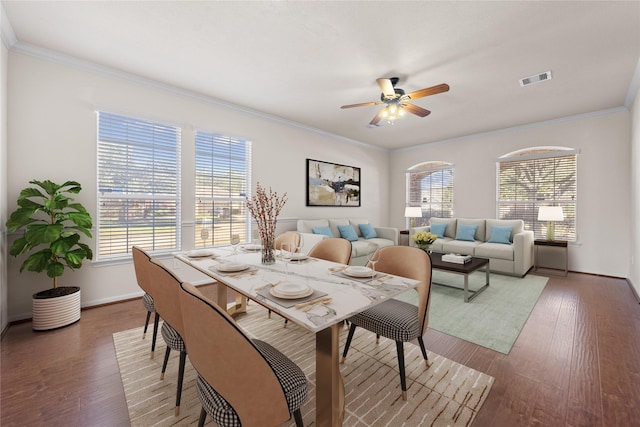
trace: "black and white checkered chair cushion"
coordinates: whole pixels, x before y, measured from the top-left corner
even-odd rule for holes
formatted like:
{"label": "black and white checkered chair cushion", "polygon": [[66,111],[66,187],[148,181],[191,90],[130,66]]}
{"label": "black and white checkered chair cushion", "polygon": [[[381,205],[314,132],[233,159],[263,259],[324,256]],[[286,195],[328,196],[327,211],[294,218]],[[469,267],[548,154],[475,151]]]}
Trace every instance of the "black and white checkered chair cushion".
{"label": "black and white checkered chair cushion", "polygon": [[184,342],[182,338],[176,330],[172,327],[165,321],[162,326],[161,331],[162,336],[167,346],[174,350],[179,351],[185,351],[186,349]]}
{"label": "black and white checkered chair cushion", "polygon": [[155,307],[153,298],[148,294],[146,292],[143,296],[142,301],[145,308],[148,312],[155,312]]}
{"label": "black and white checkered chair cushion", "polygon": [[399,341],[408,342],[420,336],[418,314],[418,307],[414,305],[401,301],[390,299],[350,318],[349,321],[360,327],[395,341]]}
{"label": "black and white checkered chair cushion", "polygon": [[[307,381],[306,377],[300,368],[293,362],[284,355],[270,345],[260,340],[251,340],[265,357],[270,365],[273,369],[284,391],[285,396],[290,413],[292,413],[300,408],[307,398]],[[218,425],[225,427],[232,427],[241,426],[240,420],[235,411],[222,396],[215,391],[199,374],[196,385],[199,397],[205,410]]]}

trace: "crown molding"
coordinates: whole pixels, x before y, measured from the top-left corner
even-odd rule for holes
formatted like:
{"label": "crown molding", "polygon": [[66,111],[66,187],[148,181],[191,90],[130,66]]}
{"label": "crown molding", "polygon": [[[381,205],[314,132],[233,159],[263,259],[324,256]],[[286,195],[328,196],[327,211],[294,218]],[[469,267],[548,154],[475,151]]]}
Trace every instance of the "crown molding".
{"label": "crown molding", "polygon": [[569,122],[577,121],[596,117],[609,115],[627,111],[628,112],[628,108],[622,106],[614,108],[564,117],[538,122],[490,131],[442,140],[435,142],[397,149],[392,151],[399,152],[412,151],[428,147],[432,147],[436,144],[442,144],[455,142],[459,142],[467,140],[487,137],[497,135],[519,132],[525,130],[547,127]]}
{"label": "crown molding", "polygon": [[329,132],[296,122],[264,112],[217,99],[203,94],[160,82],[154,80],[82,59],[16,40],[14,35],[14,41],[10,48],[12,52],[34,57],[77,69],[107,76],[169,93],[175,95],[196,100],[203,103],[238,112],[245,115],[255,117],[290,127],[321,135],[347,143],[364,147],[368,149],[387,152],[390,150]]}
{"label": "crown molding", "polygon": [[0,2],[0,36],[7,49],[11,49],[17,42],[16,36],[12,26],[8,18],[3,6]]}

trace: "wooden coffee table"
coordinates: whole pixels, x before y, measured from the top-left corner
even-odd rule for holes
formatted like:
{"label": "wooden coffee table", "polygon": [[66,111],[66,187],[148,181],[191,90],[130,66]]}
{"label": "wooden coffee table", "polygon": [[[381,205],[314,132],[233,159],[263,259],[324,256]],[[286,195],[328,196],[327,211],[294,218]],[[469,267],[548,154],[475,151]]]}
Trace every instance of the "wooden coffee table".
{"label": "wooden coffee table", "polygon": [[[442,261],[442,253],[430,253],[432,268],[435,269],[463,275],[464,277],[464,301],[469,302],[486,289],[490,283],[490,276],[489,259],[472,257],[471,261],[461,264]],[[468,276],[485,265],[486,277],[486,281],[485,285],[475,291],[468,288]],[[449,287],[456,289],[462,289],[458,287],[441,283],[432,282],[432,284]]]}

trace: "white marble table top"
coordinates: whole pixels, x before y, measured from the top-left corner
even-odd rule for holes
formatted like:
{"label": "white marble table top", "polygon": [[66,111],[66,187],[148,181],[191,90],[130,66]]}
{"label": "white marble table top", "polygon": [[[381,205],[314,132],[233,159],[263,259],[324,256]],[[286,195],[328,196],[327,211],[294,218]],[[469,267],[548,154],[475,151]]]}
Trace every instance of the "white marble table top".
{"label": "white marble table top", "polygon": [[[193,267],[240,293],[288,319],[315,333],[410,289],[416,288],[420,283],[416,280],[380,273],[374,278],[351,278],[344,275],[340,269],[346,266],[323,260],[310,258],[304,261],[288,263],[288,272],[284,261],[276,257],[276,263],[271,265],[262,265],[260,252],[246,252],[239,250],[234,254],[230,247],[212,248],[215,257],[189,258],[184,252],[175,254],[176,258]],[[284,282],[304,283],[331,298],[331,303],[324,305],[317,305],[307,312],[293,307],[287,308],[257,293],[262,290],[268,289],[270,285]],[[243,272],[233,273],[222,273],[215,268],[220,265],[231,262],[247,264],[251,267]]]}

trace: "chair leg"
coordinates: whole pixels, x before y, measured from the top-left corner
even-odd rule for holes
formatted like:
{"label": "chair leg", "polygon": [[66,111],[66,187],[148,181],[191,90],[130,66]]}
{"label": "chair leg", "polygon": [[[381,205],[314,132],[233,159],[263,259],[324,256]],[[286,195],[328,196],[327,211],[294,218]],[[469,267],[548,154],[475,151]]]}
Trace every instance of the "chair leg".
{"label": "chair leg", "polygon": [[152,312],[148,311],[146,316],[145,327],[144,325],[143,336],[143,340],[146,336],[146,334],[148,327],[149,322],[151,314],[151,313]]}
{"label": "chair leg", "polygon": [[304,427],[304,426],[301,413],[300,408],[299,408],[293,413],[296,424],[296,427]]}
{"label": "chair leg", "polygon": [[428,358],[426,350],[422,336],[421,336],[417,338],[419,339],[418,340],[421,350],[424,360],[428,362]]}
{"label": "chair leg", "polygon": [[186,351],[181,351],[180,354],[179,369],[177,387],[176,405],[175,410],[175,415],[177,416],[179,415],[181,399],[181,395],[183,383],[184,374],[186,359]]}
{"label": "chair leg", "polygon": [[159,320],[159,316],[158,312],[156,312],[154,318],[154,325],[152,343],[151,350],[151,354],[150,358],[153,359],[154,357],[155,348],[157,336]]}
{"label": "chair leg", "polygon": [[407,400],[406,384],[405,371],[404,354],[403,347],[403,341],[396,341],[398,360],[399,371],[401,383],[402,395],[403,400]]}
{"label": "chair leg", "polygon": [[343,352],[343,356],[341,362],[342,364],[345,361],[348,351],[352,339],[357,326],[353,323],[351,323],[351,324],[345,344],[345,346]]}
{"label": "chair leg", "polygon": [[206,419],[207,414],[205,409],[204,406],[203,406],[201,410],[200,416],[199,418],[198,427],[203,427]]}
{"label": "chair leg", "polygon": [[166,348],[166,350],[163,364],[160,378],[161,380],[164,379],[164,376],[166,369],[171,349],[168,345]]}
{"label": "chair leg", "polygon": [[380,336],[380,334],[376,334],[376,344],[380,343],[379,342]]}

